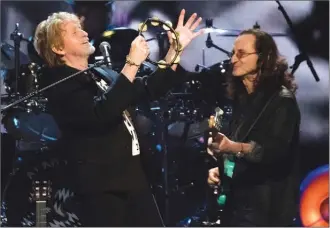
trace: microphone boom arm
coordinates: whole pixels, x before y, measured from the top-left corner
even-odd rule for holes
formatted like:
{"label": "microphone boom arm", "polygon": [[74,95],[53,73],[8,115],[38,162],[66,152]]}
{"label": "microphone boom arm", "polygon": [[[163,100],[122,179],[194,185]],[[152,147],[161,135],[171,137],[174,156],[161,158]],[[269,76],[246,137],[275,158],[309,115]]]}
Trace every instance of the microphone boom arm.
{"label": "microphone boom arm", "polygon": [[296,32],[294,28],[293,24],[288,15],[279,1],[276,1],[279,6],[278,7],[278,8],[282,13],[293,34],[294,40],[296,43],[298,47],[300,54],[295,57],[295,61],[293,65],[294,66],[289,67],[292,68],[292,74],[296,71],[300,64],[302,62],[306,60],[306,62],[312,73],[316,81],[320,81],[320,80],[310,59],[303,47],[303,44],[297,38]]}
{"label": "microphone boom arm", "polygon": [[36,90],[31,93],[28,95],[15,101],[1,109],[1,113],[2,113],[11,108],[21,103],[30,98],[40,94],[40,93],[45,91],[61,83],[78,75],[96,67],[98,67],[106,63],[106,60],[103,59],[91,65],[87,68],[86,69],[75,73],[67,77],[49,85],[39,90]]}

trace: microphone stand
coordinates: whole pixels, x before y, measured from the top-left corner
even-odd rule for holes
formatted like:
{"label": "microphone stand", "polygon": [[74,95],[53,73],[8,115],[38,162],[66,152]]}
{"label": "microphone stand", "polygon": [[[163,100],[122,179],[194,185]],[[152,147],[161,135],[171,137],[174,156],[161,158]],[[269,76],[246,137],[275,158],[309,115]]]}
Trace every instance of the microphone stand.
{"label": "microphone stand", "polygon": [[10,38],[14,43],[15,61],[15,76],[16,80],[15,85],[15,96],[17,96],[18,90],[18,80],[20,72],[20,43],[23,38],[23,37],[22,33],[19,33],[19,23],[16,23],[15,25],[15,29],[13,33],[11,33]]}
{"label": "microphone stand", "polygon": [[306,62],[312,73],[316,81],[320,81],[320,80],[309,57],[303,47],[303,44],[297,38],[296,32],[294,28],[293,24],[288,15],[279,1],[276,1],[279,6],[278,7],[278,8],[282,13],[293,34],[294,41],[295,41],[298,47],[300,54],[298,54],[295,58],[294,64],[290,67],[292,69],[291,74],[293,74],[298,68],[301,63],[306,60]]}
{"label": "microphone stand", "polygon": [[73,74],[52,84],[49,85],[39,90],[36,90],[31,93],[28,95],[15,101],[1,109],[1,114],[7,110],[21,103],[30,98],[40,94],[40,93],[45,91],[59,84],[72,78],[93,68],[98,67],[102,65],[107,63],[107,61],[103,59],[91,65],[87,68],[86,69]]}
{"label": "microphone stand", "polygon": [[[96,67],[100,66],[104,64],[108,64],[108,61],[105,60],[106,58],[103,59],[93,64],[86,69],[73,74],[67,77],[47,86],[39,90],[34,91],[28,95],[22,98],[17,100],[1,109],[1,119],[3,112],[23,102],[28,99],[37,95],[63,82],[89,70],[95,67]],[[12,178],[15,174],[16,170],[15,165],[16,167],[15,159],[13,162],[13,171],[8,175],[10,175],[5,186],[3,193],[2,192],[0,203],[1,203],[1,207],[3,202],[4,202],[8,187],[11,182]],[[15,146],[15,156],[17,153],[17,146],[18,142],[16,139]],[[15,44],[15,57],[19,55],[16,55],[16,42]],[[15,64],[20,62],[18,61],[16,57],[15,59]],[[16,67],[16,73],[17,71],[18,67],[17,69]],[[15,25],[18,26],[18,23]]]}
{"label": "microphone stand", "polygon": [[[14,57],[15,77],[16,81],[15,82],[14,94],[14,98],[18,98],[18,83],[20,71],[20,45],[21,41],[24,41],[29,42],[29,40],[25,38],[24,38],[23,34],[19,32],[19,23],[15,23],[15,30],[10,35],[10,39],[13,40],[14,44]],[[9,177],[6,183],[3,191],[1,195],[0,203],[0,207],[1,207],[6,204],[5,203],[5,199],[8,188],[11,182],[13,177],[17,171],[17,165],[15,161],[18,151],[18,146],[19,140],[15,140],[14,157],[15,158],[12,163],[12,170],[9,174]],[[27,98],[19,102],[14,102],[11,104],[1,109],[1,113],[0,118],[1,120],[3,112],[15,105],[33,96],[27,96]]]}

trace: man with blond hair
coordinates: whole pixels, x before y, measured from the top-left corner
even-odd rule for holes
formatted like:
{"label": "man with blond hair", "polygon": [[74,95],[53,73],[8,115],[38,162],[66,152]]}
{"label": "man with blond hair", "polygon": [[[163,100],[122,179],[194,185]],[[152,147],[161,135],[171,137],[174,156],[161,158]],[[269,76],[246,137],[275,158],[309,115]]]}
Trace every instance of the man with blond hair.
{"label": "man with blond hair", "polygon": [[[114,77],[109,88],[102,92],[96,84],[94,78],[105,78],[98,70],[91,70],[70,79],[44,92],[48,100],[48,109],[56,121],[61,131],[61,137],[51,149],[50,154],[62,160],[68,161],[68,166],[60,171],[62,174],[54,174],[53,185],[67,186],[75,192],[63,209],[76,215],[83,226],[163,226],[161,219],[140,163],[140,151],[139,144],[134,127],[134,116],[130,117],[133,106],[142,99],[156,99],[165,94],[169,89],[185,80],[174,72],[176,66],[166,69],[160,69],[148,77],[136,78],[137,71],[149,54],[149,48],[143,36],[138,36],[133,41],[124,66],[120,73]],[[43,87],[48,85],[80,71],[88,68],[88,57],[96,50],[89,42],[88,34],[82,29],[79,19],[75,15],[64,12],[58,12],[51,15],[39,24],[35,33],[35,46],[37,51],[47,64],[41,80]],[[181,11],[176,30],[180,35],[179,41],[183,49],[201,32],[193,32],[201,22],[201,18],[196,18],[198,14],[193,14],[184,25],[185,10]],[[170,62],[175,52],[175,48],[172,44],[164,61]]]}

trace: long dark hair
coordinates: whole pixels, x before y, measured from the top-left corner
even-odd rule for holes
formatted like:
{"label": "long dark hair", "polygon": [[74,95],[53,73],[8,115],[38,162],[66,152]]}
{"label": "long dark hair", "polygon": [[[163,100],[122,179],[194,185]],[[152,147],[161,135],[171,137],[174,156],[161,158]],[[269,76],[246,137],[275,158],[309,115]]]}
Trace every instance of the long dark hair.
{"label": "long dark hair", "polygon": [[[297,89],[297,85],[294,81],[294,76],[288,72],[288,65],[285,59],[279,55],[278,49],[276,44],[271,35],[258,29],[249,29],[241,32],[239,36],[242,35],[249,34],[254,35],[256,39],[255,44],[255,49],[259,56],[257,63],[257,69],[258,71],[256,79],[254,82],[254,88],[256,91],[261,89],[265,91],[274,91],[278,89],[282,86],[284,86],[292,92],[295,93]],[[234,99],[238,98],[239,99],[243,97],[247,93],[245,88],[242,82],[242,77],[237,77],[229,76],[228,79],[227,91],[229,98]]]}

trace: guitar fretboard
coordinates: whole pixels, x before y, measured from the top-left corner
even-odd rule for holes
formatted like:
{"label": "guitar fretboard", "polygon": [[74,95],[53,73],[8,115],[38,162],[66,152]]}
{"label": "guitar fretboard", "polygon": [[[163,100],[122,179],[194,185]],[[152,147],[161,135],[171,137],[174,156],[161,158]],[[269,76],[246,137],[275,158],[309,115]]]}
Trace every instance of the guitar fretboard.
{"label": "guitar fretboard", "polygon": [[46,207],[46,201],[36,201],[36,227],[45,227],[47,226],[47,222]]}

